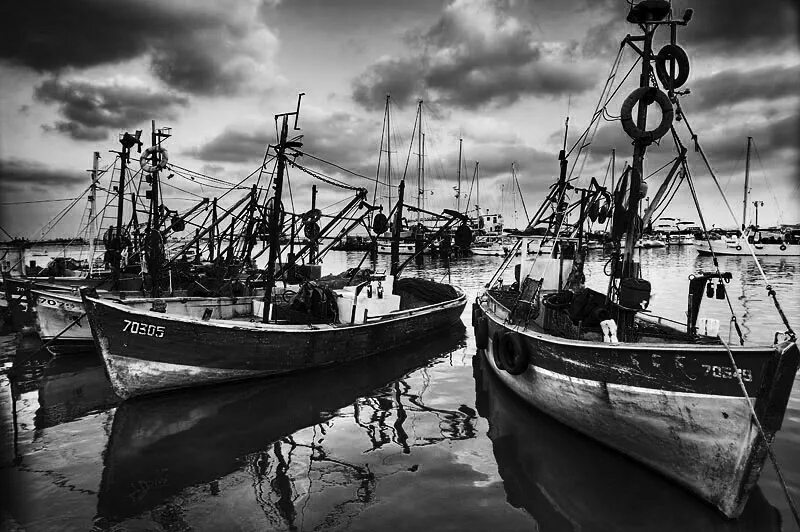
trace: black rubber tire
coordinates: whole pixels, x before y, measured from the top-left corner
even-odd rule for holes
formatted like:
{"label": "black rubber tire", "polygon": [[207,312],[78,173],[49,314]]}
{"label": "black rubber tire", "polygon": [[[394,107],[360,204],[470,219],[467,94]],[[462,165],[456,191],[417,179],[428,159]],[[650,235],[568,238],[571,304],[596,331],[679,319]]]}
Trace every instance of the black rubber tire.
{"label": "black rubber tire", "polygon": [[512,375],[519,375],[525,372],[528,366],[530,361],[526,345],[521,336],[517,333],[509,332],[502,337],[501,342],[500,356],[506,371]]}
{"label": "black rubber tire", "polygon": [[488,346],[488,319],[484,316],[480,316],[475,327],[475,335],[476,347],[479,349],[486,349]]}
{"label": "black rubber tire", "polygon": [[[688,57],[686,53],[679,45],[667,44],[658,52],[655,63],[657,77],[666,90],[679,88],[685,84],[688,79],[690,69]],[[669,70],[669,62],[672,58],[676,61],[676,66],[675,79],[671,78]]]}
{"label": "black rubber tire", "polygon": [[493,360],[498,369],[503,370],[507,369],[501,356],[501,352],[502,340],[503,335],[501,331],[496,331],[492,338],[492,350]]}

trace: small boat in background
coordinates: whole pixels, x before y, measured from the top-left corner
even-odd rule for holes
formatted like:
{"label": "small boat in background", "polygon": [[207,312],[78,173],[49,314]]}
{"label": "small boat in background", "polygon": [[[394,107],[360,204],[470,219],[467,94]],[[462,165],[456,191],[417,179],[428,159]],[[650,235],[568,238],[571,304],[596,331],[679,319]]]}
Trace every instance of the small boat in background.
{"label": "small boat in background", "polygon": [[780,228],[766,229],[760,228],[758,224],[758,208],[764,204],[758,201],[753,202],[755,209],[755,221],[754,225],[748,225],[749,221],[750,165],[751,149],[753,138],[747,137],[747,150],[745,171],[743,208],[741,230],[736,233],[702,240],[698,239],[694,244],[699,254],[708,255],[771,256],[795,257],[800,256],[800,234],[791,230],[785,231]]}

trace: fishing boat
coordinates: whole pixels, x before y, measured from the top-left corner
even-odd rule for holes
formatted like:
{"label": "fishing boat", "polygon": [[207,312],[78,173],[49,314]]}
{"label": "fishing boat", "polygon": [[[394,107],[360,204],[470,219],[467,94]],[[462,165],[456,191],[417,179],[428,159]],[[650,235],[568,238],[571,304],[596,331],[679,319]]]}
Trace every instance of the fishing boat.
{"label": "fishing boat", "polygon": [[746,157],[741,230],[732,235],[706,239],[695,243],[696,248],[699,253],[705,255],[775,256],[792,257],[800,256],[800,239],[794,233],[782,231],[778,228],[772,229],[761,229],[758,224],[758,208],[763,205],[763,201],[754,201],[755,213],[755,221],[754,225],[748,225],[748,214],[750,203],[750,158],[753,139],[748,136]]}
{"label": "fishing boat", "polygon": [[[359,401],[360,397],[382,394],[385,386],[453,351],[463,344],[465,328],[460,325],[448,330],[411,353],[402,348],[388,351],[385,356],[318,370],[261,381],[238,383],[205,390],[190,390],[126,401],[116,410],[99,490],[98,513],[113,523],[135,516],[175,496],[188,487],[214,482],[239,470],[245,457],[265,452],[299,430],[319,424],[341,415],[340,410]],[[138,497],[130,497],[131,486],[150,486]],[[393,425],[402,432],[402,420]],[[329,451],[314,453],[320,457]]]}
{"label": "fishing boat", "polygon": [[692,530],[731,532],[747,530],[778,531],[782,529],[781,514],[765,497],[761,489],[755,489],[741,517],[735,521],[721,520],[716,510],[655,472],[565,426],[552,418],[529,406],[500,381],[482,354],[473,359],[476,393],[476,410],[489,423],[488,435],[492,443],[494,457],[509,504],[530,514],[542,530],[597,530],[665,532]]}
{"label": "fishing boat", "polygon": [[[699,205],[685,156],[687,151],[673,125],[676,106],[686,128],[690,127],[676,91],[686,80],[689,67],[685,52],[676,43],[677,30],[691,20],[691,10],[680,19],[672,18],[670,3],[648,0],[633,4],[627,20],[642,29],[642,35],[624,37],[619,54],[631,49],[642,58],[640,84],[622,104],[622,126],[633,141],[633,159],[614,191],[611,238],[615,245],[605,272],[609,289],[601,293],[585,286],[583,238],[579,232],[577,245],[558,242],[551,256],[531,260],[521,255],[512,280],[505,276],[514,256],[506,258],[472,307],[477,345],[494,373],[511,390],[533,406],[561,422],[659,472],[717,508],[726,517],[737,518],[754,489],[776,433],[780,428],[800,360],[796,337],[770,285],[766,287],[787,329],[770,345],[746,345],[737,321],[733,320],[738,346],[719,337],[719,320],[698,315],[704,296],[728,298],[725,286],[732,274],[718,270],[697,272],[688,279],[687,322],[681,323],[654,314],[649,307],[650,283],[641,277],[635,244],[644,225],[639,218],[638,202],[644,198],[643,163],[648,146],[671,131],[678,156],[643,219],[664,206],[662,199],[679,169],[684,173],[695,203]],[[566,145],[560,154],[560,172],[556,183],[531,220],[530,227],[546,220],[551,234],[558,235],[576,195],[580,213],[576,227],[581,227],[586,207],[608,193],[594,180],[585,189],[568,184]],[[662,109],[661,123],[648,130],[646,104],[639,105],[638,117],[633,118],[632,108],[643,101],[655,102]],[[670,29],[670,43],[656,55],[653,51],[653,36],[660,27]],[[605,108],[612,98],[603,94],[598,108]],[[578,143],[590,144],[591,139],[579,138]]]}
{"label": "fishing boat", "polygon": [[[32,289],[31,294],[36,317],[35,322],[36,331],[51,353],[62,354],[89,349],[93,346],[94,341],[79,291],[49,291]],[[158,298],[158,306],[168,313],[200,318],[207,312],[220,319],[231,319],[250,314],[252,310],[252,301],[260,296],[242,296],[240,297],[170,297]],[[121,304],[134,309],[151,309],[155,300],[149,297],[128,297],[120,299],[118,293],[102,292],[103,298],[115,300]]]}
{"label": "fishing boat", "polygon": [[[80,292],[96,346],[103,358],[116,393],[124,398],[173,389],[284,373],[343,363],[373,355],[395,346],[409,343],[458,323],[466,302],[466,295],[458,288],[428,280],[398,278],[411,257],[401,264],[398,251],[405,184],[403,179],[398,188],[398,203],[394,209],[393,246],[390,273],[358,269],[328,283],[321,279],[303,281],[295,293],[282,284],[288,269],[279,263],[283,216],[279,209],[268,210],[269,257],[264,275],[264,298],[252,302],[250,315],[225,320],[206,311],[201,317],[168,312],[161,304],[150,309],[137,308],[97,297],[88,290]],[[288,116],[299,117],[299,99],[297,111],[283,114],[279,140],[275,147],[277,165],[269,205],[281,205],[284,172],[288,160],[287,151],[299,149],[303,144],[288,138]],[[353,205],[364,205],[367,191],[358,188]],[[375,232],[384,233],[387,219],[376,216],[372,224],[382,226]],[[456,215],[444,228],[460,221]],[[360,217],[353,225],[361,224]]]}

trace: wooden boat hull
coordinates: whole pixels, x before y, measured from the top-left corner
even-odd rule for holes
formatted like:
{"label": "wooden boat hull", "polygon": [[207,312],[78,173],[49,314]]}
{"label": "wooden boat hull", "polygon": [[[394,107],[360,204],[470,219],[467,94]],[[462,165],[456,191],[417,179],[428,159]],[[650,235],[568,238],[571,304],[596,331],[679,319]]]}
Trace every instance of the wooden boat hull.
{"label": "wooden boat hull", "polygon": [[736,521],[721,520],[717,511],[673,482],[608,447],[586,437],[527,404],[499,380],[481,352],[473,361],[476,385],[476,407],[479,414],[487,419],[496,463],[509,504],[529,512],[542,530],[597,530],[667,532],[686,530],[710,531],[781,530],[781,520],[779,511],[767,501],[758,486],[753,492],[741,517]]}
{"label": "wooden boat hull", "polygon": [[[419,349],[412,352],[400,349],[390,350],[382,356],[324,369],[259,381],[219,386],[206,390],[189,390],[126,401],[117,409],[105,458],[102,480],[98,496],[98,512],[113,523],[141,513],[167,500],[188,487],[200,485],[220,479],[241,468],[243,457],[269,449],[272,444],[297,431],[324,422],[337,414],[338,410],[365,396],[384,395],[383,386],[458,348],[465,335],[463,324],[433,338]],[[140,486],[149,487],[136,493],[142,496],[132,497],[131,490]]]}
{"label": "wooden boat hull", "polygon": [[[738,517],[757,481],[767,453],[766,445],[752,421],[747,399],[743,396],[724,347],[716,345],[673,344],[612,344],[566,339],[508,326],[501,308],[491,298],[480,303],[482,312],[487,318],[490,339],[496,334],[517,334],[531,360],[522,374],[514,375],[498,367],[494,357],[498,346],[491,339],[484,356],[498,377],[513,391],[532,405],[567,425],[647,465],[684,486],[715,506],[728,517]],[[769,440],[780,427],[800,360],[796,344],[786,343],[774,348],[731,348],[745,385]]]}
{"label": "wooden boat hull", "polygon": [[[31,290],[32,298],[35,310],[35,325],[42,342],[52,342],[50,349],[56,353],[93,348],[94,341],[87,317],[80,318],[84,313],[84,306],[80,296],[67,292],[54,292],[39,290]],[[251,310],[253,297],[219,297],[215,298],[195,297],[171,297],[162,299],[168,313],[190,317],[199,318],[211,308],[211,317],[226,319],[248,314]],[[118,301],[127,307],[149,310],[153,302],[152,298],[129,298]],[[76,324],[69,327],[76,320]]]}
{"label": "wooden boat hull", "polygon": [[347,325],[300,325],[266,324],[243,321],[208,320],[158,313],[87,297],[84,303],[97,347],[103,358],[116,393],[124,398],[172,389],[279,374],[355,360],[410,342],[458,322],[467,300],[462,292],[456,299],[416,309],[398,312],[363,324]]}

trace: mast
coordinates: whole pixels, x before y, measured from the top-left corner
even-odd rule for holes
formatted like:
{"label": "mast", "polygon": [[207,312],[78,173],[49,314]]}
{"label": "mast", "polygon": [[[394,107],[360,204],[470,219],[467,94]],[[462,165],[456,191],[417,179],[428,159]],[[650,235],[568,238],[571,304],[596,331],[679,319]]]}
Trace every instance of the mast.
{"label": "mast", "polygon": [[[634,247],[638,237],[637,232],[638,217],[640,198],[640,187],[643,177],[643,170],[644,158],[649,140],[636,139],[634,143],[634,149],[630,182],[629,202],[627,208],[626,224],[627,230],[622,273],[622,277],[637,277],[634,268]],[[648,87],[652,73],[651,59],[653,55],[652,50],[652,41],[656,26],[652,25],[643,25],[645,32],[643,36],[642,69],[640,76],[640,87]],[[637,120],[637,128],[644,132],[647,128],[647,105],[638,105]]]}
{"label": "mast", "polygon": [[96,218],[96,196],[100,153],[95,151],[93,155],[93,166],[91,176],[91,182],[89,198],[89,214],[87,222],[88,226],[89,250],[89,277],[93,272],[94,255],[96,247],[97,231],[98,233]]}
{"label": "mast", "polygon": [[748,135],[747,140],[746,162],[743,201],[743,208],[742,223],[741,227],[742,231],[745,231],[747,227],[747,220],[748,204],[749,190],[750,164],[752,137]]}
{"label": "mast", "polygon": [[475,171],[476,193],[476,209],[478,218],[477,222],[480,229],[480,224],[482,213],[481,214],[479,195],[479,162],[476,161],[475,166]]}
{"label": "mast", "polygon": [[457,212],[460,212],[461,183],[461,176],[462,154],[462,149],[463,139],[459,138],[458,166],[457,171],[457,192],[456,196],[457,200]]}
{"label": "mast", "polygon": [[395,219],[393,227],[391,246],[390,273],[393,277],[397,275],[399,268],[399,243],[402,225],[402,214],[404,197],[405,179],[402,179],[399,184],[398,189],[398,200],[395,212]]}
{"label": "mast", "polygon": [[126,132],[120,137],[121,151],[116,152],[120,157],[120,170],[119,181],[117,189],[118,201],[116,221],[116,227],[111,239],[107,246],[107,250],[111,252],[111,257],[109,261],[112,271],[112,288],[117,288],[119,283],[120,273],[122,267],[123,229],[123,218],[125,198],[125,183],[127,171],[127,166],[130,161],[130,150],[135,144],[140,152],[142,143],[141,144],[140,138],[142,131],[137,129],[134,135]]}
{"label": "mast", "polygon": [[391,139],[390,116],[389,106],[390,102],[390,95],[386,94],[386,104],[385,115],[386,119],[387,149],[387,166],[386,173],[388,196],[388,205],[391,210]]}
{"label": "mast", "polygon": [[417,131],[418,157],[417,188],[417,224],[420,224],[420,215],[422,188],[422,164],[423,166],[422,157],[422,106],[423,100],[418,100],[418,107],[417,120],[418,124]]}
{"label": "mast", "polygon": [[151,187],[149,192],[150,198],[150,210],[148,223],[149,235],[149,250],[148,271],[151,278],[151,297],[160,297],[160,278],[164,247],[160,233],[161,219],[161,195],[159,179],[159,170],[166,162],[166,154],[162,154],[161,145],[162,139],[170,137],[169,128],[156,129],[155,120],[151,120],[151,143],[153,147],[151,159],[153,170],[150,175]]}
{"label": "mast", "polygon": [[616,149],[612,148],[611,153],[611,187],[612,195],[615,190],[615,150]]}
{"label": "mast", "polygon": [[285,169],[285,153],[287,147],[301,147],[301,142],[287,142],[289,115],[295,115],[295,129],[299,129],[297,123],[299,116],[300,102],[304,93],[299,93],[296,112],[275,115],[275,119],[282,118],[279,142],[276,147],[277,157],[277,170],[274,182],[274,194],[271,200],[274,206],[269,214],[269,254],[265,279],[265,289],[262,322],[267,324],[270,319],[272,294],[275,284],[275,266],[279,256],[280,247],[281,211],[283,180]]}

